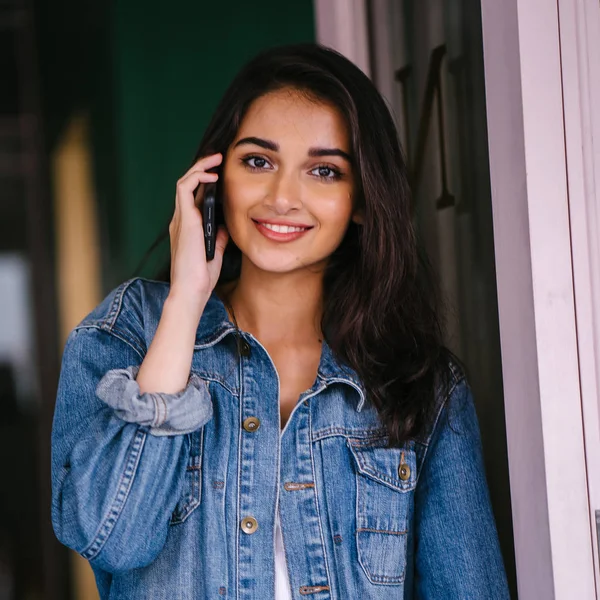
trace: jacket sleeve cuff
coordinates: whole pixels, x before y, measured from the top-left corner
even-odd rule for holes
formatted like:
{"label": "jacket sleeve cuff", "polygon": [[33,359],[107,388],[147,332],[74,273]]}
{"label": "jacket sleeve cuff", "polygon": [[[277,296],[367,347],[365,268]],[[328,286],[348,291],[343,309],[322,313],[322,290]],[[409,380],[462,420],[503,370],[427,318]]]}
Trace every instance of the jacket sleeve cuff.
{"label": "jacket sleeve cuff", "polygon": [[136,379],[139,369],[136,365],[124,369],[114,369],[107,372],[100,381],[96,389],[98,398],[114,409],[117,416],[125,421],[149,427],[149,433],[156,436],[180,435],[193,432],[204,425],[212,417],[213,409],[207,383],[192,372],[185,390],[174,394],[158,393],[141,393]]}

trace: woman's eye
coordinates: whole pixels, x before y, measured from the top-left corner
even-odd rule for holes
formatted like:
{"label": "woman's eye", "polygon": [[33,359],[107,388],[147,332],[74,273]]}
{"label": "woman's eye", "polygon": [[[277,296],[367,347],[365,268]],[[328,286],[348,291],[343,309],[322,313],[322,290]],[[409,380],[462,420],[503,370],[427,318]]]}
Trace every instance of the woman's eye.
{"label": "woman's eye", "polygon": [[257,156],[252,156],[247,158],[243,160],[249,168],[253,169],[263,169],[269,165],[268,161],[264,158]]}
{"label": "woman's eye", "polygon": [[322,165],[322,166],[317,167],[310,172],[322,179],[328,179],[332,180],[335,179],[339,179],[341,174],[336,170],[330,167]]}

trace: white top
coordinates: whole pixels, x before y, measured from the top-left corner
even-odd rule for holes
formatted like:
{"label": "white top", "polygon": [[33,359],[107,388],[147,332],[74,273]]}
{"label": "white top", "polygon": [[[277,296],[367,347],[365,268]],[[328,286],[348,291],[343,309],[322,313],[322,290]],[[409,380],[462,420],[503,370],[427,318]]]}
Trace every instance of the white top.
{"label": "white top", "polygon": [[276,514],[275,525],[275,600],[292,600],[291,589],[288,574],[286,561],[283,544],[283,540],[279,522],[279,516]]}

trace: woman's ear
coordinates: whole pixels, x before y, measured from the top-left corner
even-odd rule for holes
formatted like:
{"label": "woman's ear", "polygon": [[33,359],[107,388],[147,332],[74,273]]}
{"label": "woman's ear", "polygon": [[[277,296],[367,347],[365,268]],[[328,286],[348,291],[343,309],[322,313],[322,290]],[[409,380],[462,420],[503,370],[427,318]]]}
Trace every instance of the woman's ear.
{"label": "woman's ear", "polygon": [[353,214],[351,220],[355,223],[359,225],[363,225],[364,223],[364,210],[362,209],[357,209]]}

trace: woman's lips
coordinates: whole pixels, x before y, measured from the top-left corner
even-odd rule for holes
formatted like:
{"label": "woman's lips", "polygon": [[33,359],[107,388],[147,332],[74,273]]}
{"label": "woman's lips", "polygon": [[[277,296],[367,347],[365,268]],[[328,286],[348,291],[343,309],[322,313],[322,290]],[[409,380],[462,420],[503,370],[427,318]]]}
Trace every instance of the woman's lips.
{"label": "woman's lips", "polygon": [[[252,220],[260,233],[268,239],[280,242],[286,242],[293,241],[301,237],[309,231],[313,227],[304,228],[299,231],[290,231],[286,232],[276,231],[268,227],[268,225],[278,225],[265,222],[261,222]],[[299,227],[301,226],[286,225],[282,227]]]}

